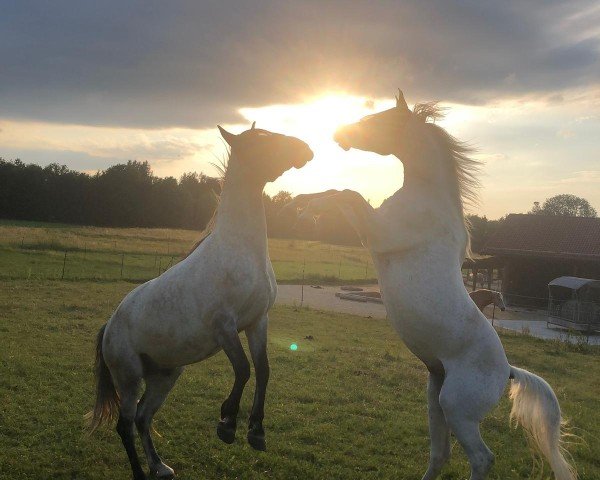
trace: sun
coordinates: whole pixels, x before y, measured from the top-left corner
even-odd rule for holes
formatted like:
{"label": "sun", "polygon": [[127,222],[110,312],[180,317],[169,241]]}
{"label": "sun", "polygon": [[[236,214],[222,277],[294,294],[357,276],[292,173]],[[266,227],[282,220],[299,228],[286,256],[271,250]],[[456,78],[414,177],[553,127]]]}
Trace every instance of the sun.
{"label": "sun", "polygon": [[328,93],[308,100],[299,104],[280,104],[254,108],[241,108],[240,113],[249,121],[256,121],[258,125],[268,129],[277,127],[282,129],[284,133],[299,136],[308,141],[316,141],[320,142],[330,140],[336,128],[343,124],[356,121],[365,115],[373,113],[373,103],[366,98],[340,93]]}
{"label": "sun", "polygon": [[267,186],[266,191],[271,194],[283,189],[294,194],[324,190],[332,188],[341,189],[348,188],[356,190],[377,205],[387,196],[397,190],[402,183],[402,167],[398,161],[368,153],[355,150],[344,152],[332,139],[335,130],[341,125],[357,121],[362,117],[390,107],[394,104],[394,99],[371,99],[339,92],[329,92],[296,104],[280,104],[254,108],[243,108],[239,110],[241,114],[249,123],[256,121],[257,127],[298,137],[307,142],[315,152],[315,159],[301,170],[291,170],[274,183]]}

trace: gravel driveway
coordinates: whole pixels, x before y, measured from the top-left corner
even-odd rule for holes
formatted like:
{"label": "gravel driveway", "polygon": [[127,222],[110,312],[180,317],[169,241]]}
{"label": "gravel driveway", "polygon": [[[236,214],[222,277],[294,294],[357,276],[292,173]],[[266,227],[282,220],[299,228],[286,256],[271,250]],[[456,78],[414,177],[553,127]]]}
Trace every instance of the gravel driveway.
{"label": "gravel driveway", "polygon": [[[339,286],[322,286],[318,289],[305,284],[304,288],[303,305],[319,310],[332,311],[372,318],[386,318],[386,310],[382,304],[367,302],[360,302],[340,299],[334,295],[341,291]],[[517,309],[513,309],[509,307],[506,312],[496,311],[495,326],[544,339],[554,339],[576,343],[583,340],[581,337],[568,335],[566,331],[558,328],[548,328],[544,312],[528,312]],[[302,300],[302,285],[278,285],[278,292],[276,303],[291,305],[300,305]],[[587,340],[589,344],[600,345],[600,335],[592,335]],[[361,286],[366,291],[378,291],[377,285]],[[491,308],[487,308],[485,313],[491,315]]]}
{"label": "gravel driveway", "polygon": [[[341,291],[339,286],[323,286],[320,288],[314,288],[309,285],[304,285],[304,298],[303,305],[320,310],[332,311],[374,318],[386,318],[386,309],[382,304],[367,302],[359,302],[347,300],[343,300],[335,296],[336,293]],[[276,303],[292,305],[300,305],[302,297],[302,285],[278,285],[278,292]],[[378,291],[377,286],[365,286],[363,289],[371,291],[373,290]]]}

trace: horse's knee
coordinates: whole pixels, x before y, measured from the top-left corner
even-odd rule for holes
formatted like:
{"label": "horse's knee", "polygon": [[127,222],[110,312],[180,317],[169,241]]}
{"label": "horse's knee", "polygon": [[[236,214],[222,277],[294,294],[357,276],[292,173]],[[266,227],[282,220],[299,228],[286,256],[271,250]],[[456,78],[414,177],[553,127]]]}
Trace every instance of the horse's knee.
{"label": "horse's knee", "polygon": [[434,454],[431,455],[430,459],[430,463],[433,468],[437,469],[441,469],[450,459],[450,453],[448,449],[448,452],[442,452]]}
{"label": "horse's knee", "polygon": [[241,383],[245,384],[250,380],[251,372],[249,360],[245,359],[241,362],[236,371],[236,377]]}
{"label": "horse's knee", "polygon": [[135,417],[135,424],[137,428],[140,433],[145,433],[149,431],[150,425],[150,420],[148,416],[143,414],[145,413],[143,412],[138,410]]}
{"label": "horse's knee", "polygon": [[120,437],[124,439],[127,439],[133,436],[133,432],[134,420],[129,418],[127,418],[122,415],[120,415],[116,426],[116,430]]}
{"label": "horse's knee", "polygon": [[485,478],[491,469],[495,461],[495,455],[487,448],[481,451],[478,455],[473,457],[469,459],[471,464],[472,478],[474,479]]}
{"label": "horse's knee", "polygon": [[448,443],[448,449],[441,452],[431,453],[428,468],[425,474],[422,478],[422,480],[432,480],[436,479],[439,475],[443,467],[450,459],[450,447]]}

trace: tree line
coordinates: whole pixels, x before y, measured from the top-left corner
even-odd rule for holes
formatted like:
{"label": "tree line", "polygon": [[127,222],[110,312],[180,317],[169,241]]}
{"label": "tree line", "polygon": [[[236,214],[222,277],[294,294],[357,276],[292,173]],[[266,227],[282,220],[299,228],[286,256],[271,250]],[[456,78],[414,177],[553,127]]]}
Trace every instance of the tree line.
{"label": "tree line", "polygon": [[[148,162],[132,161],[115,165],[94,174],[76,171],[55,163],[44,167],[34,164],[27,164],[18,159],[10,161],[0,158],[0,218],[9,219],[114,227],[158,227],[203,230],[213,216],[221,189],[221,179],[194,172],[183,174],[179,179],[154,175]],[[269,235],[273,237],[316,239],[332,243],[349,244],[359,244],[356,234],[339,215],[330,215],[326,222],[320,222],[316,229],[305,228],[297,230],[295,213],[280,214],[282,207],[293,198],[288,192],[282,191],[273,196],[263,195]]]}
{"label": "tree line", "polygon": [[210,219],[216,204],[215,194],[220,192],[220,181],[202,174],[186,173],[178,180],[172,177],[161,178],[153,175],[148,162],[129,161],[125,164],[118,164],[92,175],[72,170],[63,165],[53,164],[43,167],[33,164],[26,164],[19,160],[9,161],[0,158],[0,217],[11,219],[56,222],[113,227],[142,227],[203,228]]}
{"label": "tree line", "polygon": [[[180,178],[155,176],[147,162],[131,161],[113,166],[93,174],[72,170],[65,166],[54,163],[44,167],[34,164],[26,164],[19,159],[11,161],[0,158],[0,218],[114,227],[158,227],[203,230],[213,216],[221,189],[220,179],[193,172],[183,174]],[[322,215],[315,228],[297,228],[295,212],[281,213],[282,208],[293,198],[289,192],[282,191],[273,196],[264,195],[264,201],[268,232],[270,237],[314,239],[336,244],[359,245],[360,240],[341,214],[331,213]],[[537,201],[529,213],[551,215],[596,216],[596,212],[586,200],[579,197],[563,194],[547,199],[541,206]],[[473,251],[478,252],[504,219],[490,220],[484,216],[470,215]]]}

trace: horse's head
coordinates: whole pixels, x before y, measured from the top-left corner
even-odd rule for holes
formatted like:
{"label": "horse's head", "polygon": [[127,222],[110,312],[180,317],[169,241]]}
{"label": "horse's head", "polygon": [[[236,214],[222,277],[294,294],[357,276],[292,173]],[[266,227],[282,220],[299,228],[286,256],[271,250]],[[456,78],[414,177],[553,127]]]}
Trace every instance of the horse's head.
{"label": "horse's head", "polygon": [[274,181],[286,171],[293,167],[300,168],[313,158],[313,152],[306,143],[297,138],[256,128],[254,122],[251,128],[237,135],[233,134],[218,126],[220,133],[231,149],[231,155],[245,171],[249,181],[253,179],[260,182],[267,182]]}
{"label": "horse's head", "polygon": [[397,154],[400,149],[400,137],[399,133],[407,128],[413,118],[413,113],[409,108],[400,89],[396,100],[396,106],[390,109],[364,117],[358,122],[340,127],[334,134],[334,141],[345,150],[352,148],[377,153],[381,155]]}
{"label": "horse's head", "polygon": [[494,293],[493,300],[494,304],[498,307],[499,307],[501,311],[505,311],[506,307],[503,296],[501,292],[495,291]]}

